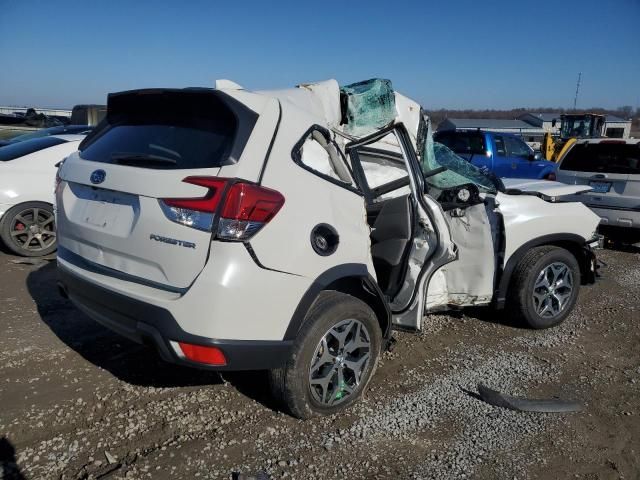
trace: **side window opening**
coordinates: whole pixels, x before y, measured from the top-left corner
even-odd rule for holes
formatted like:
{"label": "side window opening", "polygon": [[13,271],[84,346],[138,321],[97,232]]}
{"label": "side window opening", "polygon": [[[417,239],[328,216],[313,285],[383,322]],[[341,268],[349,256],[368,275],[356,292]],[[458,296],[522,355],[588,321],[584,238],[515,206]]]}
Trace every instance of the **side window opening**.
{"label": "side window opening", "polygon": [[409,174],[405,160],[400,150],[398,140],[393,132],[375,143],[355,148],[355,152],[366,184],[362,187],[366,192],[369,202],[374,204],[411,193],[409,182]]}
{"label": "side window opening", "polygon": [[318,129],[312,129],[294,152],[293,156],[295,161],[307,169],[323,177],[331,179],[350,186],[354,185],[351,173],[342,156],[334,142],[328,140],[326,135]]}
{"label": "side window opening", "polygon": [[504,141],[506,145],[509,156],[521,157],[526,158],[531,153],[529,148],[524,142],[517,138],[509,136],[504,137]]}

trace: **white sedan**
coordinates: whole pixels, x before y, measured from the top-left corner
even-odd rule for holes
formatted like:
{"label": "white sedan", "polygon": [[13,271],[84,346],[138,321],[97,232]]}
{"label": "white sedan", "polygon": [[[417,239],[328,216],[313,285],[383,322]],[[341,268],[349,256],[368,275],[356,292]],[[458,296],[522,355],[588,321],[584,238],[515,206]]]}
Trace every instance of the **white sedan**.
{"label": "white sedan", "polygon": [[85,135],[62,134],[38,138],[0,147],[0,239],[9,250],[18,255],[31,257],[48,255],[56,249],[55,219],[53,210],[54,194],[54,184],[58,163],[76,150]]}

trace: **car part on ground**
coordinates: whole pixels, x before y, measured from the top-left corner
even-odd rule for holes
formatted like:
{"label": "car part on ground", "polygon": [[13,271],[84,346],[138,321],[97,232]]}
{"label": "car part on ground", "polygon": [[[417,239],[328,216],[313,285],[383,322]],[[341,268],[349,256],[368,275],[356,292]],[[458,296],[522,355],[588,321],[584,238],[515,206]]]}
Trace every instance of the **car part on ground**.
{"label": "car part on ground", "polygon": [[478,386],[478,392],[482,400],[494,406],[525,412],[543,412],[552,413],[581,411],[583,407],[582,403],[577,401],[563,400],[555,398],[549,399],[533,399],[511,396],[489,388],[481,383]]}
{"label": "car part on ground", "polygon": [[31,257],[24,257],[13,259],[12,258],[11,263],[17,264],[32,265],[41,265],[51,261],[57,260],[56,259],[55,255],[49,255],[51,256],[39,257],[35,258]]}

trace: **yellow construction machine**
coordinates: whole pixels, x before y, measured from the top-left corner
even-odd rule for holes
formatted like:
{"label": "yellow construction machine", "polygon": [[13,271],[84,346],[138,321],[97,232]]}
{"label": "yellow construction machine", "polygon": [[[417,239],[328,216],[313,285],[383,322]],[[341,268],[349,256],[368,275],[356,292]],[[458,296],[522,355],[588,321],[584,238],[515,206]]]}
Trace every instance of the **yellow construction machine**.
{"label": "yellow construction machine", "polygon": [[[560,115],[560,133],[558,137],[554,137],[550,132],[545,133],[541,148],[542,153],[547,160],[555,162],[559,160],[564,154],[578,139],[603,137],[605,122],[605,116],[599,114],[587,113],[585,114],[564,114]],[[553,128],[558,123],[555,118],[552,123]]]}

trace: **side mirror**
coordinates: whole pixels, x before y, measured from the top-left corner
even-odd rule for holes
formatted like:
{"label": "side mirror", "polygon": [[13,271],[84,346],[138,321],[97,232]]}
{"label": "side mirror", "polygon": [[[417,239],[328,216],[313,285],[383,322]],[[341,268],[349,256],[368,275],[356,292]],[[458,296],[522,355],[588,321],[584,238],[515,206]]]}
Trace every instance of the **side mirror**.
{"label": "side mirror", "polygon": [[531,161],[537,161],[542,159],[542,156],[540,152],[536,152],[534,155],[534,153],[530,153],[528,157],[528,160]]}

